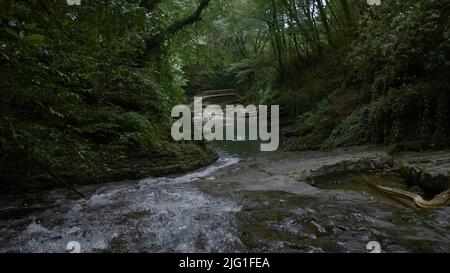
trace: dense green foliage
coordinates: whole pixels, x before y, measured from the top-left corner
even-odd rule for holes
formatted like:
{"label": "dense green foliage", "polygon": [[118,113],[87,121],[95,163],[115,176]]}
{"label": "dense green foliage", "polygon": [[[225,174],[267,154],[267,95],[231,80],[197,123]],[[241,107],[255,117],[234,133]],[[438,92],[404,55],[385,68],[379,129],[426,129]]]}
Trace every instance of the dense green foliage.
{"label": "dense green foliage", "polygon": [[441,141],[450,135],[449,105],[450,3],[444,0],[423,1],[409,0],[383,0],[381,6],[369,6],[365,0],[233,0],[227,5],[234,12],[220,16],[201,36],[203,43],[196,45],[197,56],[205,56],[205,52],[211,52],[220,57],[221,65],[211,64],[208,71],[215,71],[206,77],[200,73],[193,75],[198,81],[215,83],[217,88],[231,87],[213,79],[225,71],[229,73],[228,77],[234,76],[248,102],[280,104],[286,119],[295,120],[295,129],[288,134],[297,137],[287,140],[291,149],[301,149],[342,146],[369,143],[392,143],[411,140]]}
{"label": "dense green foliage", "polygon": [[[337,120],[337,126],[328,137],[328,131],[323,136],[327,138],[325,146],[330,147],[368,143],[392,143],[417,140],[428,141],[432,145],[442,146],[450,134],[449,108],[450,104],[449,92],[450,58],[450,26],[449,15],[450,7],[448,1],[384,1],[382,5],[364,16],[359,25],[359,33],[346,58],[346,67],[348,74],[343,90],[337,91],[346,98],[355,88],[359,91],[355,94],[359,101],[349,117],[336,115],[344,120]],[[332,108],[339,107],[339,103],[335,100]]]}
{"label": "dense green foliage", "polygon": [[[9,171],[30,174],[49,171],[95,179],[117,179],[107,175],[115,169],[130,165],[141,158],[147,158],[156,168],[187,161],[187,166],[208,157],[206,152],[192,145],[177,145],[170,142],[170,113],[172,106],[185,100],[183,88],[184,82],[174,50],[168,46],[162,46],[146,54],[146,38],[161,31],[169,23],[162,8],[152,13],[134,3],[126,1],[82,1],[82,6],[70,6],[64,1],[1,1],[0,2],[0,115],[0,146],[2,173],[4,179],[10,176]],[[180,14],[171,16],[170,21],[182,16],[184,9],[177,9]],[[153,173],[136,170],[140,175]],[[178,166],[180,171],[184,170],[183,166]]]}
{"label": "dense green foliage", "polygon": [[[422,138],[440,138],[448,136],[450,127],[449,111],[450,39],[450,6],[448,1],[387,1],[374,14],[363,22],[361,33],[348,58],[349,65],[352,70],[351,83],[362,84],[361,92],[367,105],[353,114],[333,132],[332,139],[334,145],[363,141],[384,142],[394,142],[407,139]],[[352,136],[348,131],[361,131]],[[353,126],[364,126],[358,129]]]}

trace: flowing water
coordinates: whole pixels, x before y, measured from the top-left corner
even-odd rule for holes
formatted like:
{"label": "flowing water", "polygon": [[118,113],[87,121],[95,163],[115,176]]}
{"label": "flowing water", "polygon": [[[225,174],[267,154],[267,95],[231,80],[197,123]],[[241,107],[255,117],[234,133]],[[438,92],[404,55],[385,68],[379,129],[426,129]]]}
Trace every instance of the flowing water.
{"label": "flowing water", "polygon": [[18,199],[2,200],[0,215],[0,252],[64,252],[68,242],[73,241],[80,242],[82,252],[182,252],[205,251],[210,252],[231,251],[239,242],[237,235],[234,214],[240,210],[240,206],[232,201],[219,198],[213,198],[200,192],[192,183],[199,179],[208,179],[209,175],[220,169],[238,163],[238,158],[226,157],[206,168],[180,177],[151,178],[138,181],[86,187],[79,189],[89,196],[88,200],[74,200],[72,194],[59,190],[44,194],[31,195]]}
{"label": "flowing water", "polygon": [[85,200],[77,198],[73,193],[62,190],[16,197],[2,197],[0,204],[0,252],[66,252],[67,243],[74,241],[79,243],[82,252],[367,252],[366,246],[371,241],[378,241],[385,252],[450,252],[450,208],[427,210],[411,208],[374,192],[365,182],[371,180],[401,184],[395,176],[387,175],[353,177],[347,181],[332,180],[319,189],[286,175],[289,171],[307,161],[321,164],[321,157],[315,158],[317,152],[301,153],[258,153],[259,144],[255,142],[226,142],[212,144],[221,154],[220,160],[210,166],[186,175],[98,185],[79,188],[89,199]]}

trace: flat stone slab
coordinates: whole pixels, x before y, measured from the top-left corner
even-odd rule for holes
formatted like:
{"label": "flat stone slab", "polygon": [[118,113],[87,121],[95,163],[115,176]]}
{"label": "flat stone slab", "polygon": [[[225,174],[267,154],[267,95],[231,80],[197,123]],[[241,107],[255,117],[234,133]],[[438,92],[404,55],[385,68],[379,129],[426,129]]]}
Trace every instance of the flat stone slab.
{"label": "flat stone slab", "polygon": [[380,148],[362,147],[357,147],[327,151],[283,152],[262,154],[250,159],[242,159],[240,164],[234,168],[228,169],[226,173],[218,174],[216,178],[219,182],[225,180],[237,184],[241,189],[248,190],[254,190],[283,191],[298,194],[313,194],[320,190],[313,186],[312,182],[319,178],[335,175],[345,175],[355,173],[363,173],[383,170],[391,167],[392,159],[386,152],[379,149]]}
{"label": "flat stone slab", "polygon": [[367,174],[400,170],[402,177],[412,185],[418,186],[431,196],[442,192],[450,188],[450,151],[432,152],[407,152],[391,157],[386,150],[379,147],[365,146],[360,147],[342,148],[329,151],[315,151],[263,153],[249,158],[242,158],[240,164],[218,173],[214,179],[226,183],[232,182],[242,190],[261,191],[282,191],[296,194],[307,195],[314,194],[319,191],[316,186],[351,175]]}
{"label": "flat stone slab", "polygon": [[397,164],[399,167],[403,176],[410,182],[422,188],[435,194],[446,190],[450,188],[450,150],[445,151],[423,152],[405,152],[400,154],[396,160]]}
{"label": "flat stone slab", "polygon": [[430,174],[434,176],[440,175],[444,175],[448,176],[450,173],[450,150],[445,151],[427,152],[406,152],[401,154],[399,161],[403,165],[408,165],[413,166]]}

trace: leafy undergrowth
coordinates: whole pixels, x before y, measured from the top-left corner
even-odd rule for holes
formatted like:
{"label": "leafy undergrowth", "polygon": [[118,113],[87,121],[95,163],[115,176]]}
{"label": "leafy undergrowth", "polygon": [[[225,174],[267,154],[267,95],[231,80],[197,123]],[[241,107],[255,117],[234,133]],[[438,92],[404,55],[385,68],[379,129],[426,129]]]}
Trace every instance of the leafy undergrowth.
{"label": "leafy undergrowth", "polygon": [[177,144],[170,141],[170,111],[173,105],[178,104],[184,100],[184,93],[181,88],[182,82],[174,76],[177,65],[166,48],[144,55],[145,38],[158,31],[160,18],[155,14],[150,18],[144,9],[126,1],[83,1],[83,6],[71,7],[64,1],[0,1],[0,169],[1,179],[0,188],[14,190],[25,188],[36,188],[54,179],[47,174],[54,173],[74,183],[87,183],[185,171],[211,161],[215,157],[196,144]]}
{"label": "leafy undergrowth", "polygon": [[357,145],[368,143],[389,144],[407,142],[429,142],[429,147],[447,146],[442,141],[448,141],[450,134],[450,98],[449,93],[450,55],[450,9],[447,1],[396,1],[392,0],[376,9],[366,18],[362,20],[360,32],[346,58],[345,64],[347,76],[340,89],[329,89],[330,95],[310,111],[301,115],[296,123],[296,129],[287,143],[287,149],[298,150],[316,148],[330,148]]}

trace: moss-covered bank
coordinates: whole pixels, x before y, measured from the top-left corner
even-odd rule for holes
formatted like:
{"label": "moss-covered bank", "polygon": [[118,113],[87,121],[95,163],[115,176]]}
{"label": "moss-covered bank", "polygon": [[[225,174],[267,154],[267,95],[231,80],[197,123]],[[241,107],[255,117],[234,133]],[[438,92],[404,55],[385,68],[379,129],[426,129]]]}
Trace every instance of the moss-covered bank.
{"label": "moss-covered bank", "polygon": [[72,185],[115,181],[184,172],[200,167],[213,161],[216,156],[200,145],[173,142],[169,132],[172,122],[170,115],[172,107],[187,101],[183,89],[185,84],[177,51],[162,40],[160,47],[148,51],[146,40],[161,32],[165,25],[170,23],[162,10],[151,12],[131,1],[85,1],[79,6],[70,6],[64,1],[8,1],[0,1],[0,191],[19,192],[45,189],[61,186],[60,180]]}
{"label": "moss-covered bank", "polygon": [[9,194],[33,192],[58,188],[65,187],[61,180],[73,187],[91,184],[105,183],[126,180],[134,180],[149,177],[155,177],[185,173],[202,167],[212,163],[217,160],[217,155],[212,151],[202,146],[194,144],[167,144],[165,152],[157,155],[143,153],[134,157],[125,158],[119,161],[113,159],[109,162],[102,162],[109,167],[99,169],[93,172],[80,172],[76,170],[64,169],[54,172],[46,172],[45,170],[33,168],[32,166],[20,165],[15,162],[0,167],[0,194]]}

